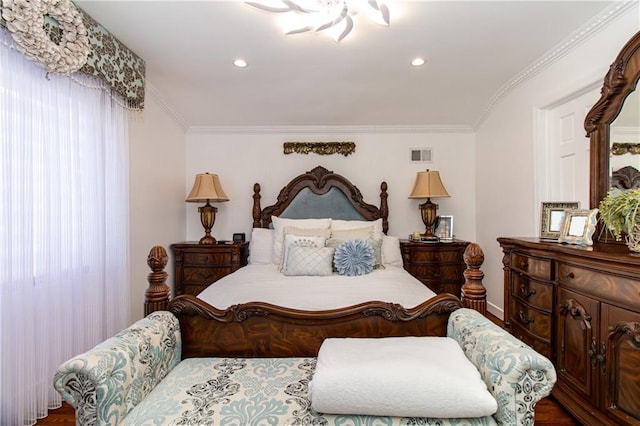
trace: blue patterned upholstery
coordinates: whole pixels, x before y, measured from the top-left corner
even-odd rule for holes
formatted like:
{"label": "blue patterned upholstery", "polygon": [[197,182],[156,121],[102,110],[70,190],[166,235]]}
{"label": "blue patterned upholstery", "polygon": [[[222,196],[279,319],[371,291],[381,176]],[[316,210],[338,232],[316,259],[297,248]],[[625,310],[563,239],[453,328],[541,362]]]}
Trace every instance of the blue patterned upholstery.
{"label": "blue patterned upholstery", "polygon": [[181,344],[180,327],[177,318],[168,312],[159,311],[153,313],[85,353],[68,360],[59,367],[54,378],[54,386],[64,399],[76,409],[76,425],[113,425],[121,423],[130,411],[146,398],[149,394],[181,360]]}
{"label": "blue patterned upholstery", "polygon": [[54,380],[55,387],[76,410],[76,424],[84,425],[245,424],[311,424],[457,425],[533,425],[536,402],[549,394],[556,379],[555,370],[550,361],[504,331],[476,311],[461,308],[450,315],[447,334],[458,342],[467,356],[478,369],[489,390],[498,402],[498,412],[492,417],[461,419],[440,419],[332,415],[314,412],[307,398],[307,388],[315,367],[315,358],[207,358],[180,360],[181,345],[179,323],[169,312],[156,312],[91,350],[66,362],[59,367]]}
{"label": "blue patterned upholstery", "polygon": [[552,388],[556,381],[556,371],[551,361],[500,328],[476,311],[469,309],[459,309],[451,314],[448,323],[448,336],[454,338],[464,350],[465,354],[479,370],[483,379],[498,402],[498,411],[494,416],[499,424],[508,425],[534,425],[534,409],[537,402],[550,394]]}

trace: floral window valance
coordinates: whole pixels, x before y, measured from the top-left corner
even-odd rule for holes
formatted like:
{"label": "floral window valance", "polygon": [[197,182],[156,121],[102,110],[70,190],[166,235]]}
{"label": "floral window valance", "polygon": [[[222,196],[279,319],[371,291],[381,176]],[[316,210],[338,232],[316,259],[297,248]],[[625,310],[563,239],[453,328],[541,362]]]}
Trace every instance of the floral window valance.
{"label": "floral window valance", "polygon": [[100,78],[109,84],[113,92],[125,99],[129,108],[139,110],[143,109],[145,92],[145,62],[112,35],[107,30],[69,0],[1,0],[0,27],[6,28],[11,34],[19,50],[50,72],[68,73],[77,71]]}

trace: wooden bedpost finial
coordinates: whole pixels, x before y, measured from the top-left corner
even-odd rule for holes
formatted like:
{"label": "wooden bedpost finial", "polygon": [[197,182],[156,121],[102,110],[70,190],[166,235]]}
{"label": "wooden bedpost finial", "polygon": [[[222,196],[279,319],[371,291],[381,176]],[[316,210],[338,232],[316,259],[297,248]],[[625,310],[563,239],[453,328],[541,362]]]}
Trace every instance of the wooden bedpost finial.
{"label": "wooden bedpost finial", "polygon": [[387,182],[383,181],[380,186],[381,190],[380,196],[381,202],[379,212],[380,210],[380,217],[382,218],[383,226],[383,233],[387,235],[388,229],[388,217],[389,213],[388,204],[388,195],[387,191],[388,187]]}
{"label": "wooden bedpost finial", "polygon": [[462,287],[462,302],[464,307],[474,309],[486,316],[486,289],[482,283],[484,274],[480,268],[484,261],[484,254],[480,246],[475,243],[471,243],[466,247],[463,258],[467,268],[464,272],[465,282]]}
{"label": "wooden bedpost finial", "polygon": [[166,282],[168,275],[164,270],[168,261],[168,256],[166,250],[161,246],[154,246],[150,251],[146,262],[152,271],[148,276],[149,287],[145,290],[144,311],[145,316],[155,311],[162,310],[166,310],[169,301],[170,293],[170,289]]}
{"label": "wooden bedpost finial", "polygon": [[253,207],[252,211],[253,219],[253,228],[262,228],[261,211],[261,207],[260,202],[261,196],[260,194],[261,188],[259,183],[255,183],[253,189],[254,192],[253,197]]}

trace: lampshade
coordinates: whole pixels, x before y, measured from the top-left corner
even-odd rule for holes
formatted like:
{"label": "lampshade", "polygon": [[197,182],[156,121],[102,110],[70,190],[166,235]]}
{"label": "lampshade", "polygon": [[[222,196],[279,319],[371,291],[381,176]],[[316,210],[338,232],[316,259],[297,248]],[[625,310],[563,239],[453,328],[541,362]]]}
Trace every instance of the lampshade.
{"label": "lampshade", "polygon": [[442,182],[438,171],[433,171],[425,170],[427,171],[418,172],[416,178],[413,189],[409,197],[412,199],[439,198],[450,197]]}
{"label": "lampshade", "polygon": [[192,188],[185,201],[188,202],[197,202],[220,201],[229,201],[229,199],[222,188],[218,175],[214,174],[205,173],[203,174],[197,174]]}

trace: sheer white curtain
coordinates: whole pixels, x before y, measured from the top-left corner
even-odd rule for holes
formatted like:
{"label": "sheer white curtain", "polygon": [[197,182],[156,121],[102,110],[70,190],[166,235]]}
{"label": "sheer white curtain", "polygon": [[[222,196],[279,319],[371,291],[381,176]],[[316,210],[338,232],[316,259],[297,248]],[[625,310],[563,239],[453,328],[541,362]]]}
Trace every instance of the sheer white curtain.
{"label": "sheer white curtain", "polygon": [[129,324],[128,203],[128,140],[127,113],[95,80],[46,74],[42,69],[10,47],[11,38],[0,28],[0,273],[0,425],[28,425],[47,415],[47,409],[60,407],[61,399],[52,386],[54,370],[65,360],[88,349]]}

